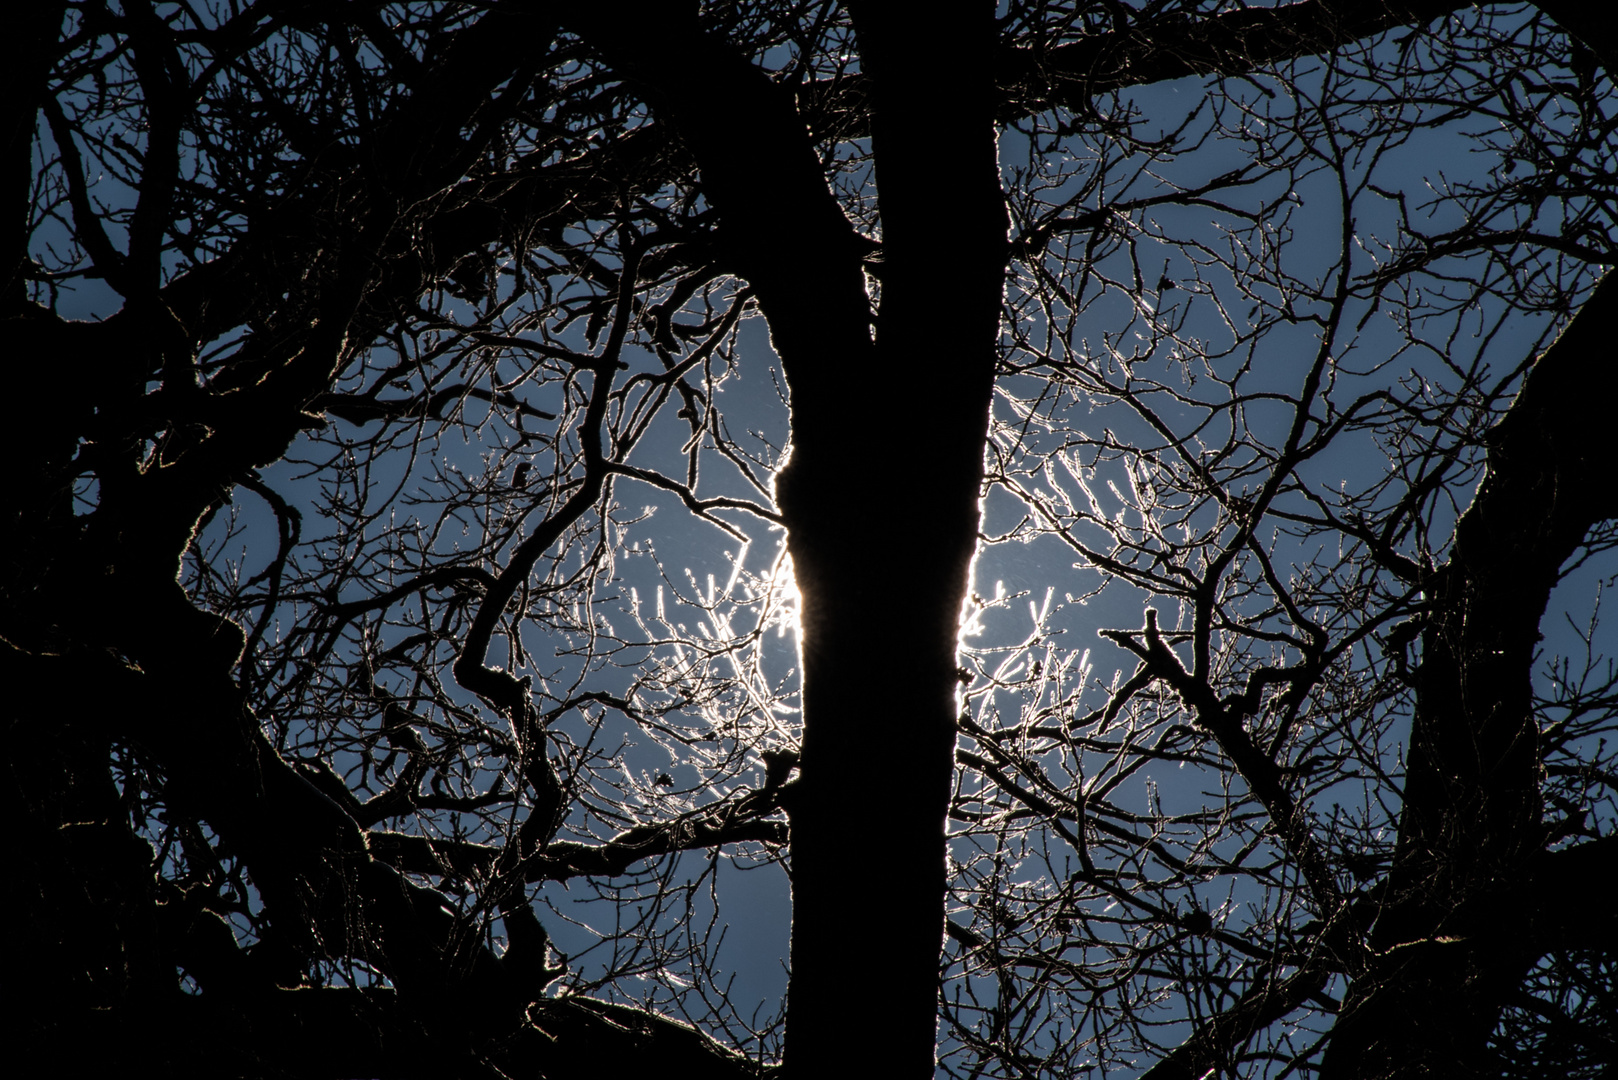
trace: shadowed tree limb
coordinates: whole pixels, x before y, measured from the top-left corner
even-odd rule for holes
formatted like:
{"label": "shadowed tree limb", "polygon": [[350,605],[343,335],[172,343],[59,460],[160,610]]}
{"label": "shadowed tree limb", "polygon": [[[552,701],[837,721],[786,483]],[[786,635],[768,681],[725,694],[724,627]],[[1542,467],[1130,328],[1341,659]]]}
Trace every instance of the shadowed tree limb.
{"label": "shadowed tree limb", "polygon": [[1610,405],[1618,385],[1606,315],[1618,298],[1618,276],[1609,274],[1598,284],[1575,318],[1530,368],[1518,396],[1487,435],[1488,472],[1456,526],[1452,555],[1427,585],[1433,606],[1425,628],[1399,835],[1385,903],[1370,944],[1379,960],[1352,984],[1325,1059],[1323,1077],[1416,1076],[1438,1069],[1462,1077],[1487,1072],[1486,1044],[1505,994],[1541,955],[1534,936],[1506,929],[1536,922],[1545,908],[1563,902],[1534,881],[1542,846],[1539,736],[1529,679],[1540,620],[1561,568],[1593,525],[1618,515],[1618,488],[1610,479]]}

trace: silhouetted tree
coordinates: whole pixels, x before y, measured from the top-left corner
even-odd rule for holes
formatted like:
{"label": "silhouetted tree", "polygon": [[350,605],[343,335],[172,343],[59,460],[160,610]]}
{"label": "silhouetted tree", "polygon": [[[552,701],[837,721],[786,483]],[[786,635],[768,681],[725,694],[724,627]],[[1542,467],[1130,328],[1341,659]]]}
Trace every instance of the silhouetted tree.
{"label": "silhouetted tree", "polygon": [[[1589,596],[1552,601],[1560,582],[1611,580],[1618,488],[1605,478],[1615,206],[1613,39],[1581,6],[1332,0],[982,3],[944,13],[882,3],[62,3],[13,14],[7,70],[9,482],[0,568],[0,652],[9,686],[3,806],[17,833],[6,905],[24,1052],[69,1075],[135,1066],[206,1075],[868,1075],[1057,1076],[1128,1068],[1156,1076],[1596,1075],[1611,1062],[1615,907],[1588,883],[1613,862],[1615,677]],[[758,1010],[728,980],[726,883],[745,865],[790,873],[793,908],[788,994]],[[990,568],[1021,561],[1014,589],[989,588]]]}

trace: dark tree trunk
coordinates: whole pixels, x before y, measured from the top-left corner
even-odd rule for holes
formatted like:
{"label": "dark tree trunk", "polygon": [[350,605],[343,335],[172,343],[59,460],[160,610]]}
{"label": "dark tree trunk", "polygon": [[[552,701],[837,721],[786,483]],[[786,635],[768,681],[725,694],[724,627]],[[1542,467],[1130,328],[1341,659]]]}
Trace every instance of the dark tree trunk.
{"label": "dark tree trunk", "polygon": [[[914,48],[915,11],[874,4],[854,8],[863,67],[873,79],[873,145],[883,236],[881,294],[872,367],[862,372],[820,362],[786,367],[793,394],[793,458],[777,485],[802,598],[805,731],[802,786],[792,810],[794,922],[787,1061],[794,1076],[832,1076],[848,1049],[825,1035],[859,1016],[880,1022],[879,1061],[861,1061],[875,1075],[931,1077],[946,878],[944,839],[955,741],[957,633],[978,533],[980,482],[996,355],[1007,225],[998,176],[992,108],[993,5],[935,22],[926,49]],[[862,813],[883,831],[884,842],[851,861],[850,841],[863,828]],[[889,453],[904,454],[907,465],[892,469]]]}
{"label": "dark tree trunk", "polygon": [[1506,998],[1545,949],[1558,896],[1546,896],[1534,878],[1543,860],[1538,727],[1531,706],[1530,672],[1541,619],[1561,568],[1593,524],[1618,513],[1618,488],[1610,481],[1606,415],[1618,386],[1603,313],[1618,297],[1618,279],[1604,278],[1578,316],[1532,368],[1518,397],[1489,435],[1489,472],[1457,526],[1452,557],[1432,578],[1428,592],[1432,607],[1423,636],[1399,838],[1385,906],[1377,921],[1365,969],[1354,979],[1325,1061],[1326,1080],[1438,1075],[1481,1076],[1487,1071],[1486,1043]]}
{"label": "dark tree trunk", "polygon": [[[832,1034],[866,1022],[874,1027],[859,1053],[864,1072],[919,1077],[932,1075],[945,884],[944,838],[955,738],[957,629],[978,530],[982,460],[995,363],[1007,228],[995,151],[992,6],[972,17],[937,20],[924,55],[910,47],[915,13],[859,9],[857,22],[862,62],[873,83],[873,140],[883,231],[880,308],[874,342],[860,259],[866,250],[836,206],[792,100],[735,52],[676,19],[650,15],[629,35],[621,23],[583,29],[615,61],[644,80],[662,119],[674,124],[702,170],[703,186],[722,217],[722,250],[756,289],[792,394],[792,451],[776,485],[802,601],[804,739],[800,780],[790,801],[794,919],[785,1065],[796,1076],[827,1076],[848,1063],[850,1047]],[[857,842],[863,831],[881,832],[883,844],[865,849]]]}

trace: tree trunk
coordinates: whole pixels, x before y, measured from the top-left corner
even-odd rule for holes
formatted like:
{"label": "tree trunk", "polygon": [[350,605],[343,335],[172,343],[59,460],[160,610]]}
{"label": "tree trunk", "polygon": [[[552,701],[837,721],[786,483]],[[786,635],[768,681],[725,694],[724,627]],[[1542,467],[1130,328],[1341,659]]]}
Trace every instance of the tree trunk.
{"label": "tree trunk", "polygon": [[[908,47],[914,13],[861,9],[856,13],[862,64],[875,83],[873,140],[883,229],[880,314],[874,340],[860,259],[868,250],[839,210],[787,89],[771,83],[734,49],[661,10],[648,10],[627,33],[624,20],[573,23],[621,68],[644,81],[660,120],[674,124],[699,163],[704,191],[721,216],[721,252],[755,288],[791,389],[792,451],[776,485],[801,598],[805,729],[800,780],[789,803],[794,914],[785,1057],[791,1076],[825,1076],[848,1066],[849,1044],[831,1034],[863,1022],[878,1030],[862,1045],[860,1067],[873,1075],[932,1076],[945,883],[944,837],[954,751],[958,622],[977,536],[983,451],[994,372],[1007,227],[995,150],[992,5],[982,5],[973,18],[938,20],[925,53]],[[880,830],[888,843],[851,859],[862,829]],[[900,459],[918,462],[904,473],[891,468]]]}
{"label": "tree trunk", "polygon": [[[946,883],[945,832],[955,742],[957,634],[978,532],[982,464],[995,365],[1007,224],[999,183],[992,110],[993,6],[934,25],[927,50],[909,47],[915,13],[872,4],[854,8],[864,70],[874,78],[873,141],[883,234],[881,297],[872,367],[859,373],[822,362],[786,366],[793,397],[793,456],[777,487],[803,603],[804,779],[792,809],[794,918],[786,1061],[794,1076],[828,1076],[847,1062],[847,1047],[825,1036],[856,1019],[881,1028],[862,1064],[876,1075],[931,1077],[936,1029],[936,993]],[[888,841],[854,864],[849,857],[861,810],[874,815]],[[890,452],[916,462],[900,472],[886,466]]]}
{"label": "tree trunk", "polygon": [[1367,969],[1354,979],[1324,1063],[1325,1080],[1437,1075],[1480,1076],[1487,1070],[1486,1043],[1507,996],[1542,952],[1539,905],[1555,906],[1558,897],[1541,897],[1533,876],[1542,859],[1539,729],[1532,710],[1530,673],[1540,623],[1559,570],[1593,524],[1618,513],[1618,490],[1605,475],[1605,412],[1615,390],[1611,351],[1600,318],[1618,298],[1618,281],[1608,275],[1576,318],[1532,368],[1518,397],[1489,435],[1489,472],[1457,526],[1453,555],[1430,582],[1431,613],[1424,633],[1401,822],[1386,908],[1378,919]]}

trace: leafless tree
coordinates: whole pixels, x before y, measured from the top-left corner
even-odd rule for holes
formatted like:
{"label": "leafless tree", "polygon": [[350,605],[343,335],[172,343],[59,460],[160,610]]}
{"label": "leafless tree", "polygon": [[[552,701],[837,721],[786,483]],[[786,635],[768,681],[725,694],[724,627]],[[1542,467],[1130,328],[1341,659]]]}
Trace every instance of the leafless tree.
{"label": "leafless tree", "polygon": [[[681,1075],[1226,1076],[1598,1075],[1613,1062],[1614,907],[1587,885],[1613,857],[1617,681],[1599,607],[1618,535],[1603,423],[1616,381],[1600,312],[1614,295],[1614,41],[1575,5],[1186,1],[981,4],[943,18],[888,4],[97,2],[36,4],[14,18],[4,125],[13,223],[4,316],[13,353],[0,652],[10,684],[4,804],[21,837],[8,901],[26,1050],[70,1075],[144,1064],[178,1074],[560,1076],[653,1070]],[[791,878],[790,962],[762,1002],[732,931],[745,900]]]}

